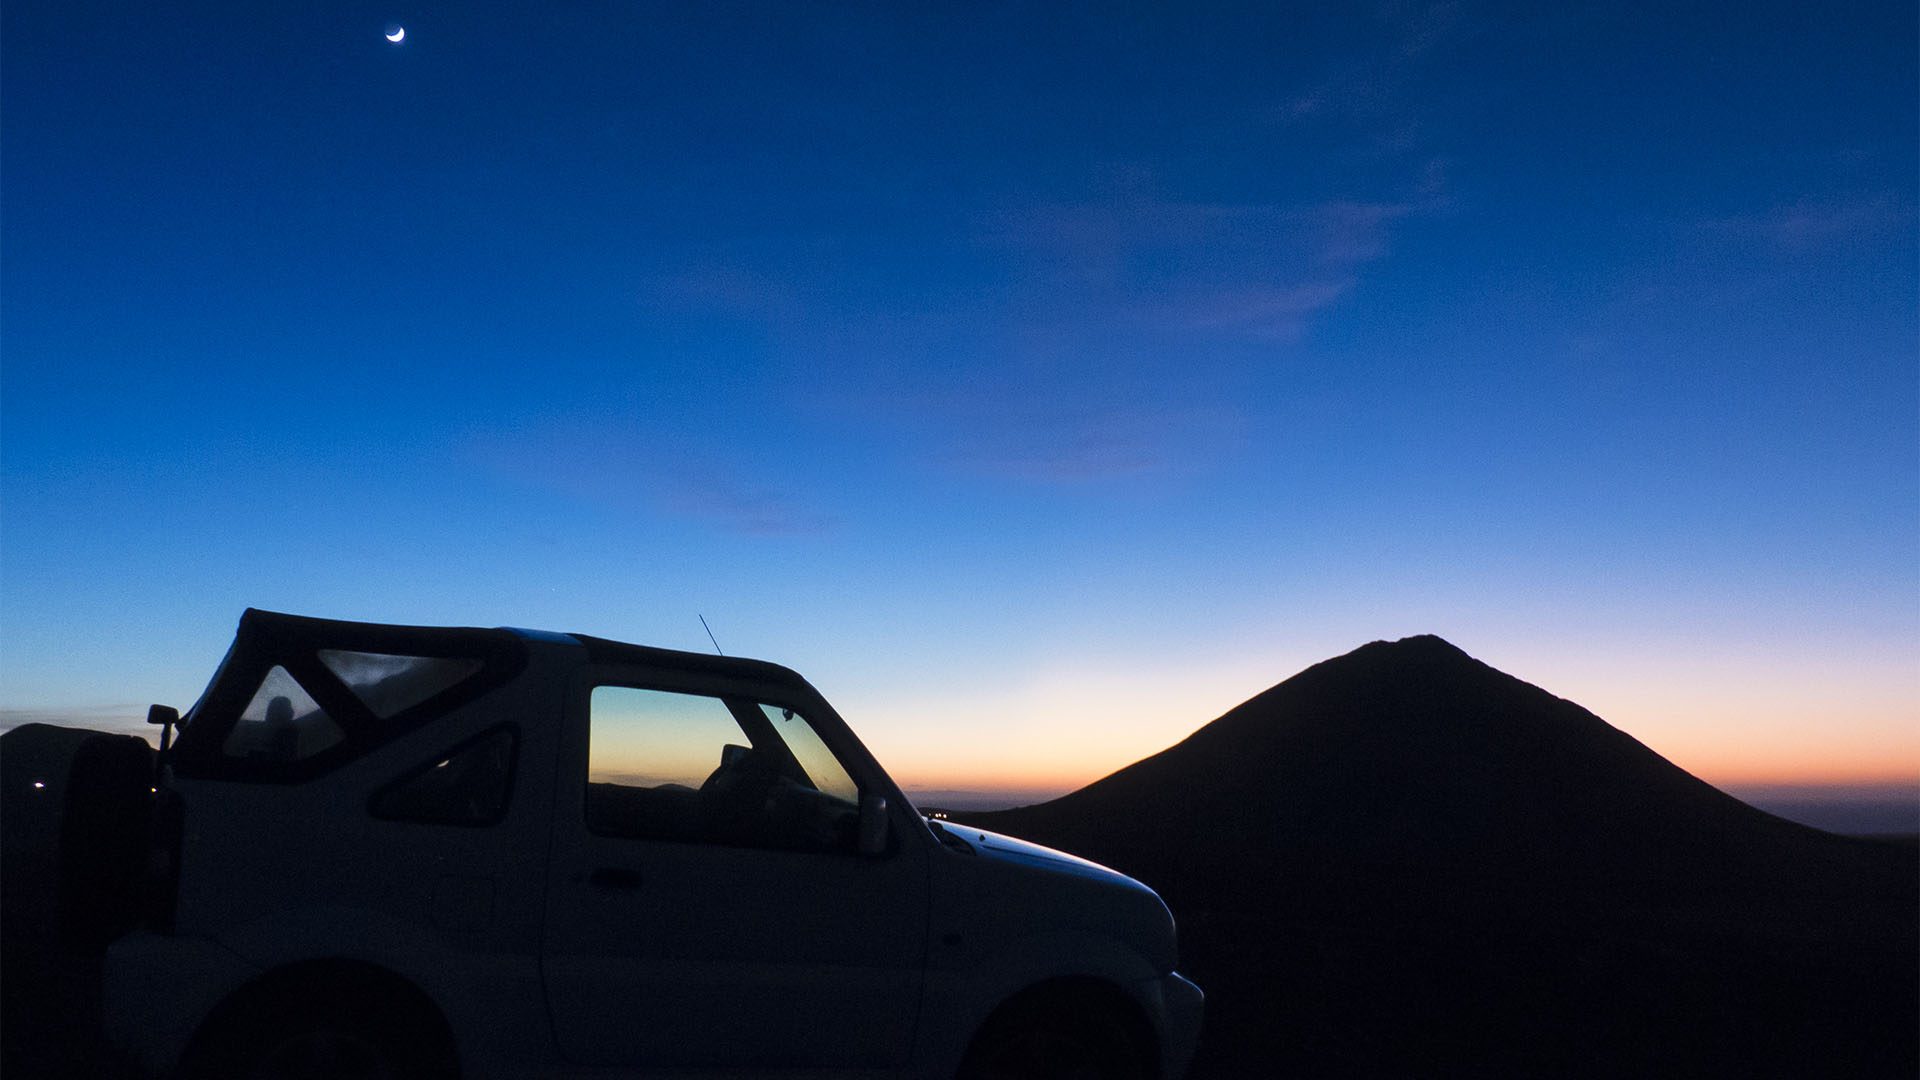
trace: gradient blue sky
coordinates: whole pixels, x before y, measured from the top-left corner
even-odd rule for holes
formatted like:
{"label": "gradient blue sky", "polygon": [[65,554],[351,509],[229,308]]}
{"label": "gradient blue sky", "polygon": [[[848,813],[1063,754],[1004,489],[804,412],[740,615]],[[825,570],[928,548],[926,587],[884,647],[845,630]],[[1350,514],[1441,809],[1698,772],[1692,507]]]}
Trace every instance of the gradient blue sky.
{"label": "gradient blue sky", "polygon": [[1916,349],[1916,16],[1913,4],[489,4],[5,2],[0,29],[0,681],[5,717],[115,718],[195,697],[247,605],[361,620],[545,627],[704,650],[703,614],[726,651],[783,661],[809,674],[909,785],[1071,787],[1160,748],[1273,682],[1372,639],[1428,632],[1585,706],[1715,783],[1920,781],[1920,369]]}

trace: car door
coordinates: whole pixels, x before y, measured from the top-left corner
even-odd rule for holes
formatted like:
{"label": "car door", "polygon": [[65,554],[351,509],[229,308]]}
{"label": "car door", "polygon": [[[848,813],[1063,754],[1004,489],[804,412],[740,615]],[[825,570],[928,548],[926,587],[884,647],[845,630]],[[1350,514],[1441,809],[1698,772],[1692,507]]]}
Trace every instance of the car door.
{"label": "car door", "polygon": [[859,855],[855,837],[860,795],[879,782],[849,769],[816,725],[777,695],[661,688],[643,673],[608,671],[588,680],[571,706],[570,735],[577,743],[567,755],[549,875],[542,970],[558,1041],[566,1056],[581,1063],[635,1067],[885,1067],[908,1058],[919,1007],[927,913],[927,869],[923,847],[896,838],[885,855]]}

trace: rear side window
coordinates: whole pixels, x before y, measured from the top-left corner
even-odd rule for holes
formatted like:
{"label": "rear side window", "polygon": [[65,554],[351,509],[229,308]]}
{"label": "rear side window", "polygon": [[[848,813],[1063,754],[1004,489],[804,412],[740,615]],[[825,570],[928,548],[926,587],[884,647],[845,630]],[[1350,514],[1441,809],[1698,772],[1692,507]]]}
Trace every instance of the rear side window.
{"label": "rear side window", "polygon": [[369,810],[377,818],[428,824],[472,826],[489,826],[505,819],[514,775],[517,739],[513,728],[496,728],[449,752],[444,758],[416,768],[376,793]]}
{"label": "rear side window", "polygon": [[345,731],[282,666],[272,666],[226,738],[223,749],[228,758],[283,763],[299,762],[323,752],[344,741]]}
{"label": "rear side window", "polygon": [[[513,632],[462,628],[393,627],[305,619],[249,610],[221,669],[183,726],[172,748],[171,766],[179,776],[297,784],[325,774],[484,695],[522,672],[527,659],[526,647]],[[478,811],[428,813],[428,818],[466,820],[492,813],[495,802],[484,798]]]}
{"label": "rear side window", "polygon": [[484,664],[479,659],[462,657],[422,657],[339,650],[319,650],[318,657],[331,673],[341,680],[376,717],[384,720],[415,706],[456,685],[480,671]]}
{"label": "rear side window", "polygon": [[[291,764],[307,760],[344,742],[346,730],[284,666],[276,665],[270,669],[225,740],[222,748],[227,758]],[[383,722],[468,680],[485,666],[479,659],[460,657],[424,657],[337,650],[319,650],[317,655],[327,672],[340,680],[372,717]]]}

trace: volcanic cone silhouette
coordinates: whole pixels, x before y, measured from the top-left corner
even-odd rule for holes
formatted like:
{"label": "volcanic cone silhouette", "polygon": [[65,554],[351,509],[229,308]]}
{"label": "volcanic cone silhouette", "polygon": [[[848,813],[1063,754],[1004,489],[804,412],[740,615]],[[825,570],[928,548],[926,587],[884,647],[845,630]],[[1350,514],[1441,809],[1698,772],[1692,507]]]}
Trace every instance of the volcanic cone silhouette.
{"label": "volcanic cone silhouette", "polygon": [[1914,970],[1920,867],[1914,847],[1835,836],[1773,817],[1712,788],[1581,707],[1491,668],[1435,636],[1374,643],[1310,668],[1236,707],[1178,744],[1051,803],[961,818],[1111,864],[1159,890],[1181,923],[1183,962],[1210,996],[1197,1076],[1703,1076],[1913,1076],[1920,1055]]}
{"label": "volcanic cone silhouette", "polygon": [[1699,780],[1585,709],[1485,665],[1436,636],[1370,644],[1307,669],[1228,712],[1176,745],[1050,803],[968,819],[1152,875],[1168,867],[1184,878],[1203,866],[1243,879],[1262,870],[1298,874],[1333,863],[1455,876],[1496,874],[1560,885],[1671,883],[1677,877],[1765,875],[1785,847],[1806,855],[1835,838],[1758,811]]}

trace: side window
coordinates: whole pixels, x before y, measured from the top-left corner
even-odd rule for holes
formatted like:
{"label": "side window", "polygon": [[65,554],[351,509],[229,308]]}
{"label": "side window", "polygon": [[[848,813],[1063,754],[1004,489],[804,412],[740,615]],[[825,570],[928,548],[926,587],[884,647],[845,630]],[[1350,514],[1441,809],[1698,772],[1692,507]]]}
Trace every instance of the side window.
{"label": "side window", "polygon": [[487,732],[455,749],[444,758],[407,773],[375,794],[369,808],[373,816],[381,819],[445,825],[484,826],[498,823],[505,818],[511,791],[518,740],[513,729],[504,727]]}
{"label": "side window", "polygon": [[791,710],[751,700],[603,685],[592,690],[586,804],[588,828],[597,834],[670,841],[817,851],[852,850],[857,830],[859,787],[803,716]]}
{"label": "side window", "polygon": [[463,682],[480,671],[484,665],[478,658],[406,656],[341,650],[319,650],[318,657],[328,670],[348,686],[376,718],[386,720]]}
{"label": "side window", "polygon": [[298,762],[320,753],[345,740],[344,730],[282,666],[271,668],[225,739],[222,749],[226,757],[280,763]]}

